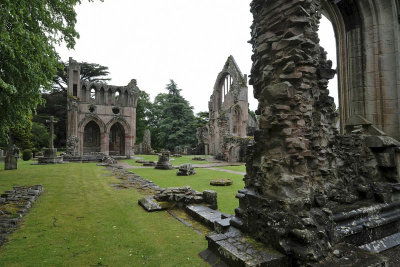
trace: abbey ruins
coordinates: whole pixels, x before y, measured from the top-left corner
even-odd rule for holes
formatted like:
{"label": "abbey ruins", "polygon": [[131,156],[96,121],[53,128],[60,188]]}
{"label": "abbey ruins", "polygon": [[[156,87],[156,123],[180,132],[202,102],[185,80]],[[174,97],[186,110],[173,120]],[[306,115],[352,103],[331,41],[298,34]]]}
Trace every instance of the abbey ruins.
{"label": "abbey ruins", "polygon": [[[400,218],[399,186],[400,178],[400,111],[400,59],[399,2],[392,0],[252,0],[251,7],[254,19],[252,27],[253,63],[250,82],[254,87],[254,94],[258,101],[259,129],[255,134],[255,142],[246,163],[245,188],[238,192],[239,206],[229,224],[235,229],[209,236],[209,249],[223,257],[227,251],[241,250],[234,239],[238,229],[269,245],[282,255],[271,253],[260,266],[312,265],[319,266],[351,266],[386,266],[386,259],[378,253],[399,244]],[[338,67],[341,126],[339,130],[334,126],[336,115],[333,99],[328,95],[327,84],[335,73],[319,41],[317,31],[321,14],[327,15],[334,26],[338,48]],[[235,264],[234,256],[225,259]],[[249,256],[245,251],[241,254],[245,258]]]}
{"label": "abbey ruins", "polygon": [[201,154],[213,155],[218,159],[234,162],[245,161],[245,153],[247,146],[253,142],[253,135],[257,125],[255,119],[249,115],[247,76],[242,74],[233,57],[229,56],[221,72],[218,74],[209,103],[209,122],[205,127],[198,129],[198,143],[201,147]]}
{"label": "abbey ruins", "polygon": [[98,83],[90,83],[80,80],[80,65],[70,57],[68,71],[68,101],[67,116],[68,120],[67,129],[67,147],[70,151],[71,156],[79,156],[100,153],[113,156],[120,156],[129,157],[134,154],[134,147],[136,136],[136,109],[139,93],[139,88],[137,87],[136,80],[132,80],[127,86],[115,86]]}

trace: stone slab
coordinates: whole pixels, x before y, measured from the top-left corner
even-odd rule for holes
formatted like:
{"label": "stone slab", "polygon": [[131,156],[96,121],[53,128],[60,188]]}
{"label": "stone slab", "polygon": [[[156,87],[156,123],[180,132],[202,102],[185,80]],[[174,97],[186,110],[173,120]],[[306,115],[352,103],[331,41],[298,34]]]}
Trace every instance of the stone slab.
{"label": "stone slab", "polygon": [[221,220],[222,219],[221,215],[222,215],[220,211],[216,210],[214,210],[206,206],[200,205],[188,205],[186,208],[186,212],[191,216],[197,220],[198,220],[212,229],[214,229],[214,224],[217,220]]}
{"label": "stone slab", "polygon": [[138,200],[138,204],[143,207],[146,211],[150,212],[155,211],[160,211],[164,209],[161,205],[156,202],[153,197],[145,197]]}
{"label": "stone slab", "polygon": [[213,253],[219,257],[230,266],[269,266],[288,266],[288,260],[286,256],[277,251],[262,244],[247,236],[234,227],[230,227],[228,231],[224,234],[212,233],[207,236],[208,244],[208,248]]}
{"label": "stone slab", "polygon": [[396,234],[391,235],[375,241],[365,244],[358,247],[360,248],[367,251],[375,253],[379,253],[394,247],[400,245],[400,233],[396,233]]}

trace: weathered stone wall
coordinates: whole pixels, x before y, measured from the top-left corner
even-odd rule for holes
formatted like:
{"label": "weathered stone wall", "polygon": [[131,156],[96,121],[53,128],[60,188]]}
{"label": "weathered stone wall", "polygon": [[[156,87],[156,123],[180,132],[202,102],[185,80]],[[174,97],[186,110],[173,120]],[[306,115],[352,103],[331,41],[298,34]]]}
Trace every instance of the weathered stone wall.
{"label": "weathered stone wall", "polygon": [[[110,146],[110,138],[111,128],[118,123],[123,130],[124,135],[117,145],[122,144],[118,151],[124,155],[129,157],[134,154],[134,147],[136,136],[136,107],[139,94],[139,88],[137,87],[136,80],[132,80],[127,86],[115,86],[98,83],[90,83],[80,80],[80,65],[70,57],[68,73],[69,74],[68,83],[68,101],[67,116],[68,120],[67,131],[67,139],[74,135],[78,141],[76,154],[81,155],[85,153],[96,152],[102,152],[108,154],[112,152]],[[89,148],[84,148],[84,144],[85,140],[84,136],[85,126],[92,122],[96,123],[100,130],[99,143],[97,147]],[[91,97],[91,90],[94,89],[94,98]],[[119,94],[119,98],[115,96]]]}
{"label": "weathered stone wall", "polygon": [[198,139],[198,147],[197,151],[201,154],[209,154],[214,155],[217,159],[233,161],[238,161],[242,160],[239,151],[245,151],[240,147],[241,142],[230,142],[234,136],[237,140],[241,138],[246,141],[247,131],[249,130],[253,133],[257,126],[253,118],[248,115],[248,99],[247,76],[242,74],[233,57],[231,55],[227,60],[222,71],[218,75],[209,103],[209,122],[206,127],[198,129],[197,137]]}
{"label": "weathered stone wall", "polygon": [[390,137],[368,136],[355,133],[351,135],[339,135],[335,125],[335,106],[327,88],[328,80],[332,78],[335,72],[331,69],[331,62],[326,60],[326,54],[319,44],[317,32],[322,7],[320,0],[253,0],[251,8],[254,18],[252,27],[253,63],[250,83],[254,85],[254,94],[258,101],[259,129],[255,134],[255,143],[246,163],[245,189],[238,192],[239,206],[235,211],[236,216],[232,221],[233,225],[238,227],[289,256],[298,264],[320,260],[326,257],[335,241],[333,214],[342,210],[350,209],[363,205],[392,201],[392,185],[388,182],[397,180],[399,167],[394,163],[397,156],[396,148],[400,144]]}

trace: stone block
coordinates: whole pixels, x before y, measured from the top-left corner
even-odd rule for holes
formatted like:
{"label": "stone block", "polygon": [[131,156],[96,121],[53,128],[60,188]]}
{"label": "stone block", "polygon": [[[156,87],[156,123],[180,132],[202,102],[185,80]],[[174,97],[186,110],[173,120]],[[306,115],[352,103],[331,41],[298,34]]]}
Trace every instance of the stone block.
{"label": "stone block", "polygon": [[209,204],[212,209],[216,210],[218,209],[217,198],[217,192],[212,190],[206,190],[204,191],[203,192],[203,198],[205,203]]}
{"label": "stone block", "polygon": [[164,209],[160,204],[156,202],[152,196],[150,197],[145,197],[138,200],[138,204],[144,208],[145,210],[150,212],[153,211],[159,211]]}

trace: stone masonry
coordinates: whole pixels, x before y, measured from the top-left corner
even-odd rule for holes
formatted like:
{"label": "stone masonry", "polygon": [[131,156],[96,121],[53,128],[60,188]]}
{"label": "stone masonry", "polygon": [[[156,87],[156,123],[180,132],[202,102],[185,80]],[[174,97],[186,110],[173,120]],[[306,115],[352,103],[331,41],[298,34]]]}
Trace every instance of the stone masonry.
{"label": "stone masonry", "polygon": [[[336,5],[330,1],[314,0],[253,0],[250,7],[254,17],[252,28],[253,62],[250,82],[254,87],[254,94],[258,101],[259,129],[255,134],[255,142],[246,163],[245,189],[238,192],[239,204],[231,224],[284,254],[296,265],[305,265],[323,260],[332,252],[335,245],[344,242],[358,246],[399,232],[398,207],[399,159],[399,142],[385,134],[367,135],[357,131],[341,136],[335,126],[336,109],[327,89],[328,81],[335,73],[326,57],[324,50],[320,47],[317,33],[319,21],[328,4],[337,10],[350,1],[335,1]],[[372,1],[383,8],[391,5],[392,1]],[[387,68],[395,67],[388,62]]]}
{"label": "stone masonry", "polygon": [[198,153],[214,155],[218,159],[234,162],[240,161],[244,161],[246,148],[248,144],[252,143],[253,138],[248,136],[248,132],[253,133],[257,126],[255,119],[248,113],[249,108],[248,99],[247,76],[242,74],[233,57],[230,56],[218,76],[215,84],[213,93],[210,98],[209,105],[209,122],[204,128],[199,128],[197,134],[199,150]]}
{"label": "stone masonry", "polygon": [[101,83],[90,83],[80,79],[80,65],[70,57],[68,71],[68,102],[67,115],[68,119],[67,132],[67,140],[72,140],[77,143],[73,153],[81,156],[99,152],[113,156],[124,156],[129,157],[134,154],[134,149],[136,130],[136,106],[139,95],[139,91],[136,80],[132,79],[127,86],[114,86]]}

